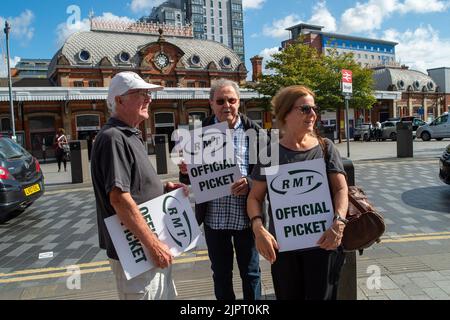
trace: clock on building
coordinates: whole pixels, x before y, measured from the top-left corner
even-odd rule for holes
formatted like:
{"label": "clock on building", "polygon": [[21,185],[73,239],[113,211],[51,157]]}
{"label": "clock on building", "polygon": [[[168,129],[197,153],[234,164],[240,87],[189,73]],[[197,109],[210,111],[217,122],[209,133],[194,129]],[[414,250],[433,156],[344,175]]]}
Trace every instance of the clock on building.
{"label": "clock on building", "polygon": [[162,53],[160,53],[156,55],[154,61],[155,65],[160,69],[162,69],[168,66],[169,64],[169,58],[166,54]]}

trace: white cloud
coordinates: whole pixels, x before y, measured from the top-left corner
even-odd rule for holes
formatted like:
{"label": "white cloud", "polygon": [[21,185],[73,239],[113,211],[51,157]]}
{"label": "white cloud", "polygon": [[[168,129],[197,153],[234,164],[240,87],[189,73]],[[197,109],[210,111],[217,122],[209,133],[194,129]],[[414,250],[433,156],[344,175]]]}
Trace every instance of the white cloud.
{"label": "white cloud", "polygon": [[243,0],[243,8],[244,10],[249,9],[258,9],[262,8],[263,5],[266,0]]}
{"label": "white cloud", "polygon": [[35,29],[31,25],[34,20],[34,13],[30,10],[26,10],[17,17],[11,17],[5,18],[0,16],[0,21],[1,31],[3,34],[3,29],[5,24],[5,20],[7,20],[11,27],[10,34],[12,38],[20,39],[24,41],[24,43],[29,41],[33,38]]}
{"label": "white cloud", "polygon": [[165,0],[132,0],[131,4],[130,5],[132,12],[137,13],[143,16],[149,15],[152,8],[156,7],[165,2]]}
{"label": "white cloud", "polygon": [[[79,21],[75,21],[75,23],[70,23],[66,22],[58,25],[56,30],[57,36],[57,43],[58,47],[62,46],[69,36],[76,32],[85,31],[90,31],[90,22],[88,18],[84,19]],[[120,17],[113,14],[109,12],[105,12],[102,16],[96,18],[111,20],[115,20],[123,22],[130,23],[136,21],[127,17]]]}
{"label": "white cloud", "polygon": [[396,47],[396,57],[401,63],[411,67],[411,69],[414,69],[422,71],[426,73],[427,69],[439,67],[449,66],[450,46],[450,39],[441,39],[437,30],[433,29],[429,24],[428,26],[422,26],[414,30],[407,30],[402,33],[394,29],[385,30],[384,35],[385,39],[398,42],[399,43]]}
{"label": "white cloud", "polygon": [[376,30],[380,29],[384,20],[396,13],[404,14],[409,13],[423,14],[433,12],[440,12],[450,8],[450,1],[432,0],[407,0],[403,1],[395,0],[370,0],[362,4],[358,2],[355,7],[347,9],[341,16],[341,26],[339,31],[345,33],[358,33]]}
{"label": "white cloud", "polygon": [[348,9],[342,14],[340,32],[347,33],[356,33],[370,31],[376,29],[380,29],[384,19],[388,17],[397,9],[398,5],[397,0],[370,0],[369,2],[361,4],[362,3],[357,3],[356,7]]}
{"label": "white cloud", "polygon": [[271,26],[267,25],[264,25],[263,30],[263,35],[270,37],[277,38],[287,39],[291,36],[290,35],[289,31],[285,30],[286,28],[291,27],[301,22],[299,17],[295,14],[292,14],[282,19],[273,21],[273,22]]}
{"label": "white cloud", "polygon": [[324,26],[324,30],[330,32],[335,32],[337,28],[336,25],[336,20],[330,12],[326,6],[326,2],[324,1],[320,1],[313,9],[313,14],[311,18],[308,22],[310,24],[319,25]]}
{"label": "white cloud", "polygon": [[262,50],[259,54],[259,56],[263,57],[263,74],[269,74],[272,73],[266,70],[266,65],[268,61],[272,59],[272,55],[278,53],[279,51],[279,47],[275,47],[271,48],[266,48]]}
{"label": "white cloud", "polygon": [[[4,78],[8,76],[7,70],[6,55],[2,55],[0,63],[0,78]],[[22,59],[19,57],[15,56],[12,60],[10,57],[10,67],[13,68],[17,65],[16,64]]]}
{"label": "white cloud", "polygon": [[400,13],[406,13],[411,12],[422,13],[437,12],[444,11],[450,7],[450,1],[430,0],[425,1],[423,0],[405,0],[404,3],[398,5]]}

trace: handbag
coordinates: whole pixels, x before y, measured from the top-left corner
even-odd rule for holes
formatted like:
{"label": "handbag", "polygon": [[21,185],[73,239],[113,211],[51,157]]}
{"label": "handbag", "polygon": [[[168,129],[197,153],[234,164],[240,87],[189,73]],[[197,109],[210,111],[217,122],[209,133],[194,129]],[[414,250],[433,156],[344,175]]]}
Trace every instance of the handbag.
{"label": "handbag", "polygon": [[70,146],[67,144],[62,144],[64,153],[70,153]]}
{"label": "handbag", "polygon": [[[370,203],[367,196],[360,187],[352,186],[348,186],[348,210],[345,218],[348,220],[343,232],[342,244],[344,251],[353,251],[358,250],[361,256],[364,250],[375,243],[381,242],[380,238],[385,231],[385,224],[383,216],[376,210],[372,203]],[[326,163],[330,161],[327,149],[327,143],[318,135],[318,139],[321,146]]]}
{"label": "handbag", "polygon": [[361,188],[354,186],[348,186],[348,193],[349,205],[346,217],[348,221],[343,234],[342,245],[345,251],[351,251],[358,250],[361,256],[364,249],[368,248],[375,243],[379,243],[381,237],[385,231],[385,223],[383,217],[368,200],[367,196]]}

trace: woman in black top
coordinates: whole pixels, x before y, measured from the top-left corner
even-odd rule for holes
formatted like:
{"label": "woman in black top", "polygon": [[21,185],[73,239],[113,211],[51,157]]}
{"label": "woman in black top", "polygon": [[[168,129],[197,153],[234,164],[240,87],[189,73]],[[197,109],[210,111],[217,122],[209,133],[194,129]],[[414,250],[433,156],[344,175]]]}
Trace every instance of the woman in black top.
{"label": "woman in black top", "polygon": [[62,161],[64,165],[64,170],[67,171],[66,168],[67,164],[67,160],[65,152],[66,152],[64,148],[69,144],[65,135],[65,131],[63,128],[59,128],[57,132],[57,137],[56,135],[55,142],[56,148],[55,153],[57,161],[58,167],[58,171],[59,173],[61,169],[61,165]]}
{"label": "woman in black top", "polygon": [[[305,86],[292,86],[283,89],[273,98],[272,103],[278,126],[281,130],[279,150],[279,163],[272,163],[265,165],[257,164],[252,173],[253,183],[247,202],[248,213],[255,236],[256,245],[260,254],[272,264],[272,276],[277,299],[324,300],[336,299],[337,288],[339,273],[343,263],[344,255],[340,246],[343,233],[348,205],[348,191],[343,164],[338,152],[330,140],[320,138],[315,132],[318,111],[314,101],[315,94]],[[330,228],[324,232],[317,244],[317,248],[284,252],[278,252],[279,247],[275,235],[272,213],[270,211],[269,231],[265,229],[262,219],[262,207],[267,191],[267,185],[263,167],[316,159],[327,158],[326,163],[328,179],[332,195],[332,199],[336,218]],[[325,157],[323,148],[327,148]]]}

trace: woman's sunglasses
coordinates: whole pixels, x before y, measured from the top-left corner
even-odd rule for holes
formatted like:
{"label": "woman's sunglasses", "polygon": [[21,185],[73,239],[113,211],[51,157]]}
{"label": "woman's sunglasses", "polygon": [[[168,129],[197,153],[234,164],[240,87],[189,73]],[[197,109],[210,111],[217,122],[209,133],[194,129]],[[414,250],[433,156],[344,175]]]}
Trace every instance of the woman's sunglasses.
{"label": "woman's sunglasses", "polygon": [[304,105],[296,107],[304,114],[310,114],[311,110],[315,110],[313,111],[317,114],[319,110],[319,107],[316,105]]}

